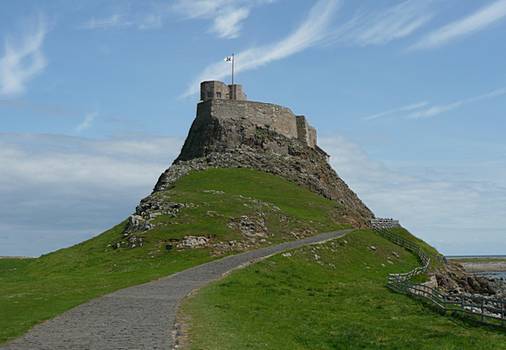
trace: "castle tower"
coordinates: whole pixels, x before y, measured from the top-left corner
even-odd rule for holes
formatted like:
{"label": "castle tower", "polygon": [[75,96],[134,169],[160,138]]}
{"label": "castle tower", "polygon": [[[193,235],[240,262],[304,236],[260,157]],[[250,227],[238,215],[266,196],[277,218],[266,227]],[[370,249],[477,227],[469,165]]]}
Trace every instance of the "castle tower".
{"label": "castle tower", "polygon": [[225,83],[218,81],[203,81],[200,86],[200,100],[205,101],[217,99],[234,100],[239,100],[243,101],[248,99],[243,91],[242,85],[235,84],[231,85],[226,85]]}

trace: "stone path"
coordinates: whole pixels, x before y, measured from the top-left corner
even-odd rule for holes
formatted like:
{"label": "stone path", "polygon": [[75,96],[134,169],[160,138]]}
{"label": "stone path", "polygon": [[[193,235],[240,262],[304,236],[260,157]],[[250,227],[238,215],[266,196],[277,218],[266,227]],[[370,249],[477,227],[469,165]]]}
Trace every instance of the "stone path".
{"label": "stone path", "polygon": [[78,350],[147,349],[151,350],[160,349],[170,350],[172,343],[172,331],[178,306],[182,299],[192,291],[220,278],[223,274],[233,269],[280,252],[313,243],[317,243],[343,236],[352,230],[344,230],[317,235],[301,240],[288,242],[228,257],[191,268],[164,278],[144,284],[123,289],[93,300],[68,311],[53,319],[36,326],[23,336],[9,343],[0,349],[5,350]]}

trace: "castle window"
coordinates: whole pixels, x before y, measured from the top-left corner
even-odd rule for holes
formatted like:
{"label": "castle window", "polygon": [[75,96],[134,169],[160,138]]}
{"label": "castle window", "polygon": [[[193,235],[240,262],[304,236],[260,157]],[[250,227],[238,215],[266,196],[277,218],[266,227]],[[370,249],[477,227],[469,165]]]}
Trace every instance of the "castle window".
{"label": "castle window", "polygon": [[216,97],[220,99],[222,97],[221,92],[216,92]]}

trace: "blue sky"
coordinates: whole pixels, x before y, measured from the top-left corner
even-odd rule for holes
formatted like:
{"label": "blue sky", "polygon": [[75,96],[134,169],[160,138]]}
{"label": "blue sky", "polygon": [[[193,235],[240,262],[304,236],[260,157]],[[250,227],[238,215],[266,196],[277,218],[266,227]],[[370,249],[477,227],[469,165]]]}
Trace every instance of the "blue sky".
{"label": "blue sky", "polygon": [[179,151],[196,111],[198,81],[205,79],[229,80],[229,67],[222,59],[234,51],[237,58],[237,81],[243,85],[249,98],[289,106],[296,114],[305,114],[319,131],[319,144],[332,155],[331,164],[377,215],[395,217],[415,233],[448,254],[506,254],[506,67],[506,0],[365,0],[360,2],[348,0],[212,0],[80,1],[55,0],[43,2],[20,0],[0,3],[0,255],[37,255],[78,242],[100,232],[128,216],[141,198],[150,192],[159,174],[168,167]]}

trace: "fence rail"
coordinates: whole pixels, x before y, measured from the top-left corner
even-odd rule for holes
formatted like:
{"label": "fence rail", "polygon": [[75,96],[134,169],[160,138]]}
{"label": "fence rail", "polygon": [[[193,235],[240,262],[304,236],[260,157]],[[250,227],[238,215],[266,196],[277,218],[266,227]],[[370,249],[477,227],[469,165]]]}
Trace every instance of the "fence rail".
{"label": "fence rail", "polygon": [[[434,306],[442,312],[462,315],[483,323],[506,327],[506,299],[502,299],[482,296],[463,294],[447,294],[440,291],[427,285],[414,283],[412,280],[415,276],[421,275],[427,272],[431,263],[431,259],[419,246],[388,230],[392,227],[382,228],[376,226],[374,228],[376,232],[385,238],[394,243],[401,246],[417,255],[422,265],[406,273],[388,274],[387,286],[392,290],[415,298],[424,300]],[[436,259],[446,262],[445,258],[437,256]]]}

